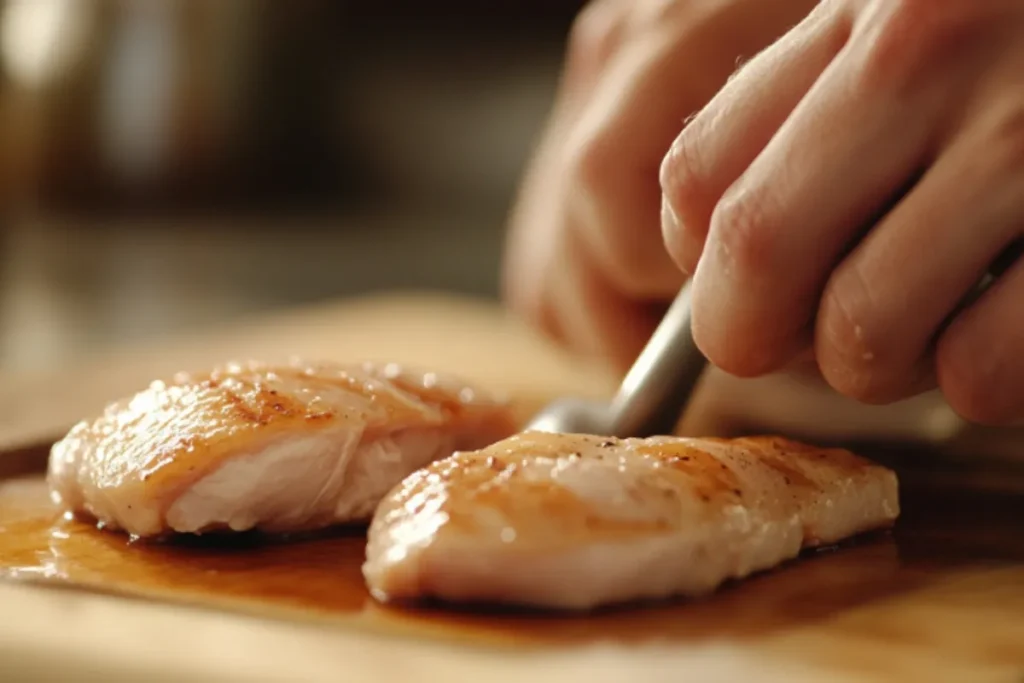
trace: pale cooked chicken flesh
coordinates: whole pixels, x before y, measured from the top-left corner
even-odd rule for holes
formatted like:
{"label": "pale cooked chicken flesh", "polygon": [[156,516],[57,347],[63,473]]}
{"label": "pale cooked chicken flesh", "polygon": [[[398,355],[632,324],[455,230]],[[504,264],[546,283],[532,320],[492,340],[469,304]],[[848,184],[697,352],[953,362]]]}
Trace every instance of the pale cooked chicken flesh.
{"label": "pale cooked chicken flesh", "polygon": [[900,513],[895,473],[844,450],[815,448],[773,436],[733,439],[662,437],[623,440],[586,435],[529,432],[510,437],[480,450],[457,453],[410,475],[382,500],[370,525],[364,576],[373,595],[381,601],[431,597],[449,601],[502,603],[545,608],[585,609],[634,600],[707,595],[727,580],[742,578],[797,556],[802,548],[837,542],[860,532],[891,525]]}
{"label": "pale cooked chicken flesh", "polygon": [[180,375],[171,382],[156,382],[132,398],[111,404],[100,417],[77,424],[51,451],[48,478],[54,502],[68,511],[92,517],[103,525],[140,537],[219,530],[293,532],[368,520],[382,496],[412,471],[457,450],[479,448],[515,432],[512,410],[504,401],[454,377],[415,371],[392,364],[284,364],[276,366],[250,362],[227,365],[202,375]]}

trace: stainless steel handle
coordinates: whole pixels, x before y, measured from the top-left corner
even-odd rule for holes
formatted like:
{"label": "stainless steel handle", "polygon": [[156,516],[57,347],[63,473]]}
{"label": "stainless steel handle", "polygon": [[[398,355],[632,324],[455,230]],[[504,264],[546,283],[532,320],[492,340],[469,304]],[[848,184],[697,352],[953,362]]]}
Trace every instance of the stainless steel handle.
{"label": "stainless steel handle", "polygon": [[624,379],[618,392],[611,402],[609,432],[617,436],[645,436],[671,433],[708,362],[694,342],[691,330],[691,300],[690,283],[686,282],[646,346]]}

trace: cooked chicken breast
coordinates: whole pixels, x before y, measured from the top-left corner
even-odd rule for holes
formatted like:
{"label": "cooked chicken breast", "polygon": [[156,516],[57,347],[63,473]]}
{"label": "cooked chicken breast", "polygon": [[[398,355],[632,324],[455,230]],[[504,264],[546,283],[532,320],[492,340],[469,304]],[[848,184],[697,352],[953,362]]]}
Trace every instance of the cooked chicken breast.
{"label": "cooked chicken breast", "polygon": [[709,594],[725,581],[772,567],[799,554],[802,548],[836,542],[862,531],[891,525],[899,514],[897,479],[893,472],[846,451],[814,448],[780,438],[700,439],[661,437],[622,440],[586,435],[527,432],[472,452],[459,452],[410,475],[382,500],[370,525],[364,576],[373,595],[381,601],[431,597],[447,600],[513,604],[543,608],[584,609],[628,601]]}
{"label": "cooked chicken breast", "polygon": [[96,419],[77,424],[51,451],[48,478],[54,502],[71,512],[91,516],[102,524],[143,538],[172,532],[199,533],[217,530],[284,532],[305,531],[348,522],[368,521],[381,497],[410,472],[459,449],[480,448],[515,432],[512,410],[502,400],[452,377],[413,371],[393,364],[313,365],[294,364],[273,366],[254,363],[228,365],[201,376],[179,375],[171,383],[157,382],[132,398],[112,404]]}

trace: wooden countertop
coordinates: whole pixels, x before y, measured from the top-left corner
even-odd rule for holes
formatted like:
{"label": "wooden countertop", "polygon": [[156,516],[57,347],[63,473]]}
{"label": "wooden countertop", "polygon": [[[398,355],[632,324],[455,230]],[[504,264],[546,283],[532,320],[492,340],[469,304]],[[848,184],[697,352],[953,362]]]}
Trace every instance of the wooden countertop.
{"label": "wooden countertop", "polygon": [[[908,533],[817,570],[794,570],[744,594],[730,595],[728,606],[677,607],[691,629],[708,619],[705,638],[598,639],[524,651],[442,642],[314,620],[285,619],[0,581],[0,681],[82,679],[85,671],[99,680],[391,680],[414,675],[431,680],[624,680],[840,680],[1023,681],[1024,675],[1024,463],[1020,431],[967,429],[933,395],[886,409],[859,407],[784,377],[743,383],[712,372],[682,427],[692,432],[773,431],[820,441],[862,441],[880,444],[879,456],[906,465],[908,529],[928,519],[928,533]],[[39,467],[46,451],[32,450],[117,397],[177,371],[248,356],[269,359],[289,356],[396,360],[456,371],[536,405],[563,393],[598,398],[614,390],[615,377],[564,357],[490,304],[432,295],[394,295],[329,304],[139,348],[118,349],[48,373],[0,375],[0,479]],[[815,615],[814,602],[861,585],[859,596]],[[722,619],[751,619],[752,636],[736,636],[744,629],[722,628]],[[932,442],[924,449],[893,447],[911,438]]]}

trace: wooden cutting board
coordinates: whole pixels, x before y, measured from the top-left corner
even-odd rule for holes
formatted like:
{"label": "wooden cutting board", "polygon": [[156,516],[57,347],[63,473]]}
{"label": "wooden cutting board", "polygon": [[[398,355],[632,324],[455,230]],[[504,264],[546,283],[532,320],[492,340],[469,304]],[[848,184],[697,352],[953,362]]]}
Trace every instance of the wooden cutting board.
{"label": "wooden cutting board", "polygon": [[[231,358],[301,356],[395,360],[455,371],[509,393],[527,412],[558,394],[605,397],[615,386],[608,372],[568,360],[489,304],[434,296],[391,296],[346,302],[293,312],[142,348],[121,349],[41,375],[0,375],[0,565],[35,567],[0,580],[0,680],[389,680],[416,675],[431,680],[624,680],[847,680],[1024,681],[1024,440],[1019,432],[967,429],[933,395],[886,409],[856,407],[797,380],[778,378],[743,383],[711,373],[681,429],[690,432],[778,431],[822,442],[854,443],[861,452],[895,466],[901,475],[904,515],[894,532],[865,538],[725,589],[707,600],[637,607],[582,617],[379,607],[360,590],[361,536],[356,532],[275,548],[129,548],[117,537],[53,520],[38,474],[45,464],[46,444],[76,420],[99,410],[104,403],[181,369],[196,369]],[[898,446],[912,437],[925,444]]]}

